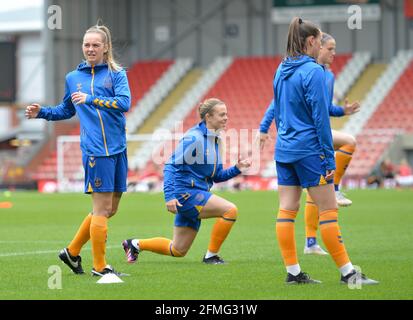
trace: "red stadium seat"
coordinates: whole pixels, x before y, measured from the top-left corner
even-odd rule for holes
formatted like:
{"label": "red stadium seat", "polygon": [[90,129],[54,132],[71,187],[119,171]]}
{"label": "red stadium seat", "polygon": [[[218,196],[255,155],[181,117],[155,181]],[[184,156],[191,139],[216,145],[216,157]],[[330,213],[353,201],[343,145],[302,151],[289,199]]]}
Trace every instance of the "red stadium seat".
{"label": "red stadium seat", "polygon": [[[400,77],[381,104],[377,108],[357,138],[358,142],[357,152],[354,155],[353,160],[351,165],[347,174],[352,174],[356,171],[350,169],[357,166],[366,165],[366,170],[362,171],[367,175],[373,168],[381,158],[383,154],[393,140],[398,130],[408,133],[413,133],[413,90],[411,90],[411,83],[413,79],[413,63],[412,61]],[[370,161],[366,164],[363,161],[366,152],[368,152]],[[376,132],[376,134],[370,134]]]}

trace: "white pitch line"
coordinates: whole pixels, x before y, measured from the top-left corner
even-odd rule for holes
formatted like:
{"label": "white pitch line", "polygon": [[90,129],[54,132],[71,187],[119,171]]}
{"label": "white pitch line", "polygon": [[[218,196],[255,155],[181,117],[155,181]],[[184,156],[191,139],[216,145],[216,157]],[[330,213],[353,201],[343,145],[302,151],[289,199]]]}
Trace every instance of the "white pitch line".
{"label": "white pitch line", "polygon": [[[57,254],[59,253],[59,249],[55,249],[57,250],[49,250],[39,251],[21,252],[1,253],[0,254],[0,258],[7,257],[23,256],[28,255],[36,255],[49,254],[53,253]],[[109,249],[116,248],[120,248],[120,246],[116,246],[112,245],[113,246],[108,246],[105,248]],[[87,250],[88,251],[92,250],[90,249],[92,248],[84,248],[83,251]]]}
{"label": "white pitch line", "polygon": [[37,244],[44,243],[50,244],[55,243],[66,243],[66,241],[64,240],[5,240],[7,241],[0,240],[0,244],[13,244],[18,243],[16,244],[23,243],[33,243]]}
{"label": "white pitch line", "polygon": [[58,253],[58,250],[49,250],[45,251],[40,251],[24,252],[20,252],[10,253],[0,254],[0,257],[12,257],[17,256],[34,255],[46,254],[53,253]]}

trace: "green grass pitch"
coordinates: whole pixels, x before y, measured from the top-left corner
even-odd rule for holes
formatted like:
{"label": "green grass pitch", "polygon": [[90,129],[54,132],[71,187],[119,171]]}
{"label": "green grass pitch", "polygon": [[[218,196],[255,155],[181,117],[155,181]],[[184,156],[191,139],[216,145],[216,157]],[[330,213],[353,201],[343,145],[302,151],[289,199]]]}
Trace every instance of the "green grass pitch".
{"label": "green grass pitch", "polygon": [[[233,299],[407,299],[413,299],[413,192],[409,190],[355,190],[348,193],[354,205],[340,210],[340,223],[344,241],[353,264],[360,266],[369,277],[380,281],[380,285],[353,289],[339,284],[339,273],[330,257],[304,256],[302,252],[304,243],[303,206],[297,218],[296,227],[297,248],[301,267],[314,278],[324,281],[321,285],[303,286],[288,286],[284,285],[285,273],[275,236],[275,220],[278,202],[276,192],[260,192],[218,193],[238,205],[239,217],[221,251],[222,256],[229,264],[214,266],[204,265],[200,262],[207,247],[213,220],[204,220],[199,233],[189,253],[183,258],[173,258],[143,251],[137,264],[127,265],[120,243],[123,239],[133,237],[144,238],[157,236],[172,237],[173,216],[165,210],[162,194],[125,194],[118,213],[109,223],[107,261],[120,271],[131,274],[120,284],[99,285],[95,277],[89,276],[92,265],[90,243],[82,251],[83,265],[88,274],[81,276],[75,275],[57,259],[58,251],[69,243],[83,218],[90,210],[90,197],[82,194],[45,194],[17,192],[6,198],[2,195],[0,201],[11,201],[14,207],[0,210],[0,299],[170,299],[174,300]],[[51,289],[47,286],[52,275],[48,273],[49,267],[55,265],[62,268],[62,289]]]}

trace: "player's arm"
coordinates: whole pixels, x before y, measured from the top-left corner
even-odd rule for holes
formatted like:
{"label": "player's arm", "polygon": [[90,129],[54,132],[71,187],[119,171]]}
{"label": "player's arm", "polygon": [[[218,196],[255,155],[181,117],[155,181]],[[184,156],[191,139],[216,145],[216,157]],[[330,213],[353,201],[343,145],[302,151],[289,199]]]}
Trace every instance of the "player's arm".
{"label": "player's arm", "polygon": [[332,102],[329,106],[329,115],[333,117],[341,117],[345,115],[344,108],[340,106],[334,105]]}
{"label": "player's arm", "polygon": [[191,135],[185,135],[176,148],[173,155],[168,163],[165,164],[164,171],[164,195],[167,208],[169,212],[176,213],[177,211],[177,207],[181,205],[175,197],[174,193],[174,189],[175,173],[179,165],[195,163],[196,155],[194,159],[194,153],[196,153],[196,149],[197,141],[196,137]]}
{"label": "player's arm", "polygon": [[271,125],[274,120],[275,115],[274,114],[274,100],[273,98],[268,106],[266,111],[261,121],[260,126],[260,133],[264,133],[264,134],[268,133],[269,129]]}
{"label": "player's arm", "polygon": [[177,211],[177,206],[182,206],[176,198],[175,199],[174,192],[175,170],[174,164],[170,163],[166,163],[164,169],[164,195],[167,208],[168,211],[172,213],[176,213]]}
{"label": "player's arm", "polygon": [[56,121],[68,119],[72,117],[76,114],[76,111],[71,100],[70,92],[68,86],[67,80],[66,79],[65,90],[65,94],[62,103],[54,107],[42,107],[38,104],[34,103],[26,107],[25,114],[26,118],[31,119],[37,118],[41,118],[50,121]]}
{"label": "player's arm", "polygon": [[325,76],[324,71],[320,68],[314,68],[307,76],[304,81],[304,85],[306,90],[305,95],[307,102],[311,108],[312,117],[315,125],[319,141],[325,157],[327,170],[335,170],[335,163],[333,143],[329,117],[329,106],[325,85]]}
{"label": "player's arm", "polygon": [[330,104],[329,111],[330,116],[337,117],[341,117],[345,115],[351,115],[358,112],[360,109],[360,104],[358,101],[352,102],[354,103],[349,103],[347,99],[346,99],[343,106],[334,105],[333,103]]}
{"label": "player's arm", "polygon": [[251,160],[249,159],[243,159],[239,158],[238,163],[235,165],[227,169],[223,169],[223,165],[222,164],[218,164],[217,166],[215,175],[213,177],[213,181],[216,183],[226,181],[238,175],[244,170],[248,169],[251,165]]}
{"label": "player's arm", "polygon": [[175,173],[175,169],[174,165],[170,163],[166,163],[164,169],[163,174],[164,172],[164,186],[163,186],[165,201],[167,202],[173,199],[174,199],[174,189]]}
{"label": "player's arm", "polygon": [[222,164],[218,164],[216,170],[216,171],[213,177],[213,182],[215,182],[217,183],[226,181],[240,174],[242,172],[235,166],[233,166],[227,169],[223,169],[223,165]]}
{"label": "player's arm", "polygon": [[268,132],[271,125],[274,119],[274,100],[273,98],[271,102],[268,106],[263,118],[262,119],[260,124],[259,141],[261,151],[263,149],[266,142],[269,138]]}
{"label": "player's arm", "polygon": [[346,98],[343,107],[343,111],[345,115],[351,115],[360,111],[360,106],[361,108],[359,101],[356,101],[350,104]]}

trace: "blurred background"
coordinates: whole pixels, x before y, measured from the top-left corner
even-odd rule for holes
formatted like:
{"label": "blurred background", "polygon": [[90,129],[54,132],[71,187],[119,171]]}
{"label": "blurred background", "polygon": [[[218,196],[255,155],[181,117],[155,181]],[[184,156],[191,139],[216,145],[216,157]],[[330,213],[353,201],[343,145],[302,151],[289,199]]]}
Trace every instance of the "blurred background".
{"label": "blurred background", "polygon": [[[151,137],[158,129],[183,132],[198,122],[196,107],[205,97],[218,97],[227,104],[229,112],[229,129],[238,134],[235,143],[227,144],[227,163],[241,152],[253,155],[257,170],[249,175],[241,177],[222,187],[234,189],[274,189],[277,183],[273,161],[274,139],[260,154],[254,146],[254,139],[261,119],[272,97],[272,81],[275,70],[283,58],[289,22],[294,15],[313,21],[337,40],[337,53],[332,68],[336,77],[335,98],[338,104],[345,99],[361,101],[361,111],[354,116],[332,119],[332,127],[355,135],[359,144],[343,181],[346,188],[412,187],[413,141],[413,1],[407,0],[334,1],[324,0],[33,0],[0,0],[0,57],[1,61],[0,96],[0,189],[33,189],[46,192],[83,190],[83,172],[78,140],[79,126],[77,117],[64,121],[24,120],[24,107],[34,102],[50,106],[59,104],[63,96],[65,74],[76,68],[83,58],[81,47],[84,32],[99,19],[111,29],[116,56],[126,69],[132,94],[132,105],[127,117],[130,191],[162,190],[162,162],[154,159],[160,144]],[[273,126],[270,133],[275,139],[275,130]]]}

